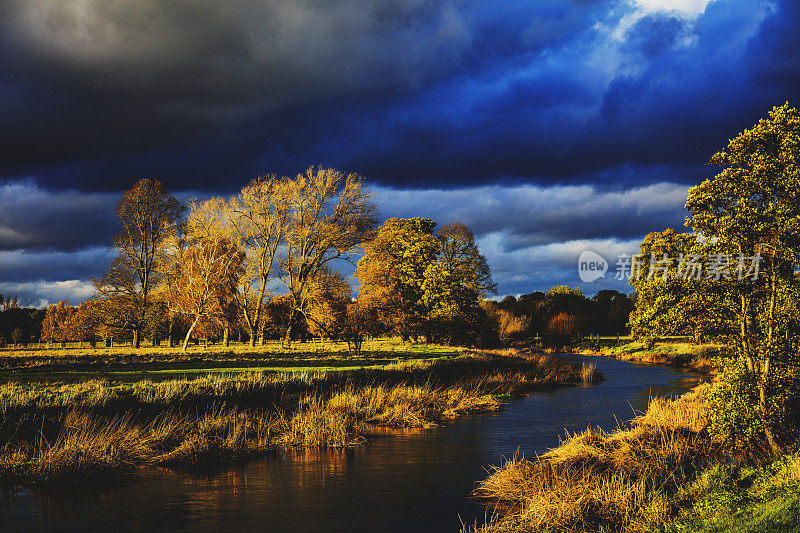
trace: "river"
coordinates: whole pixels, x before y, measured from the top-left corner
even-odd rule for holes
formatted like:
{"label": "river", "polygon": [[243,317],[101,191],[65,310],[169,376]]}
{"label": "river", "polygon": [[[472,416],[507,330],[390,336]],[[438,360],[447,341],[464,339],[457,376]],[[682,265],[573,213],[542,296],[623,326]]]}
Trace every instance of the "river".
{"label": "river", "polygon": [[[586,387],[568,387],[530,395],[510,402],[503,412],[462,418],[429,430],[400,432],[396,435],[373,439],[369,445],[341,451],[310,451],[282,455],[216,471],[191,473],[149,470],[133,481],[102,488],[94,487],[81,490],[22,491],[0,499],[0,531],[115,531],[197,530],[295,532],[372,531],[458,531],[463,523],[483,522],[486,510],[469,494],[477,481],[486,477],[487,469],[518,452],[530,456],[556,446],[566,430],[577,431],[591,425],[611,429],[633,417],[635,410],[644,410],[651,396],[683,393],[702,379],[696,374],[672,368],[631,363],[605,358],[589,358],[607,378],[604,383]],[[565,356],[577,361],[581,356]]]}

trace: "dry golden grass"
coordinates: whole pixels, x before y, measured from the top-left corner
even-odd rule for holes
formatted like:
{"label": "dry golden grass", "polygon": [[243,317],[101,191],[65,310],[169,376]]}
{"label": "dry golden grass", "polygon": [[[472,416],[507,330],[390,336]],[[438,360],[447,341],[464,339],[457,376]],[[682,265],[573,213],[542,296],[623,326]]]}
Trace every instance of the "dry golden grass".
{"label": "dry golden grass", "polygon": [[644,530],[665,520],[673,512],[667,496],[719,457],[721,444],[711,439],[705,430],[702,393],[697,391],[676,400],[654,399],[644,415],[634,420],[630,429],[607,432],[597,429],[591,429],[569,436],[560,446],[533,460],[515,457],[497,469],[476,488],[476,495],[494,504],[496,512],[488,523],[477,529],[483,533],[513,531],[629,531]]}
{"label": "dry golden grass", "polygon": [[[527,357],[476,353],[453,359],[395,364],[386,369],[328,373],[319,372],[212,374],[194,379],[124,383],[93,380],[74,384],[10,383],[0,386],[0,484],[79,483],[122,475],[144,465],[173,466],[228,463],[269,452],[279,447],[345,447],[364,443],[371,426],[401,428],[428,427],[457,416],[501,409],[500,395],[521,393],[532,388],[578,383],[586,379],[587,370],[544,355]],[[601,377],[591,368],[590,379]]]}

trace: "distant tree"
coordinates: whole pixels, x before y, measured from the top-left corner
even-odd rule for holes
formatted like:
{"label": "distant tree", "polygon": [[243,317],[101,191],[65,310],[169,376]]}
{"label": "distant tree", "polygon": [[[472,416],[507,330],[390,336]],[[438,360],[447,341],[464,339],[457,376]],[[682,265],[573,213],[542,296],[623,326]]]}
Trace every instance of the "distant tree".
{"label": "distant tree", "polygon": [[41,341],[49,343],[59,343],[63,346],[71,338],[70,329],[70,325],[75,309],[65,301],[59,301],[58,304],[48,306],[42,325]]}
{"label": "distant tree", "polygon": [[334,325],[338,337],[343,339],[347,342],[349,355],[358,356],[361,352],[363,343],[366,338],[378,334],[380,330],[377,308],[371,305],[371,301],[362,299],[347,303],[337,315],[337,321]]}
{"label": "distant tree", "polygon": [[69,340],[82,342],[89,342],[94,344],[96,337],[99,320],[98,307],[97,302],[90,300],[82,303],[76,308],[65,327],[66,331],[66,336]]}
{"label": "distant tree", "polygon": [[309,286],[321,270],[335,260],[349,260],[358,247],[369,238],[375,225],[377,209],[363,183],[363,178],[355,173],[345,174],[336,170],[312,166],[289,183],[287,224],[284,239],[285,250],[280,259],[280,278],[288,290],[291,306],[285,341],[287,345],[291,343],[291,330],[295,314],[304,314],[309,303]]}
{"label": "distant tree", "polygon": [[106,301],[106,309],[114,320],[116,326],[124,325],[132,329],[134,347],[140,347],[141,334],[148,308],[151,302],[150,296],[153,289],[158,283],[165,263],[167,246],[178,234],[183,209],[177,199],[168,193],[159,181],[142,179],[124,193],[117,206],[116,213],[122,223],[123,229],[114,236],[111,243],[118,253],[106,274],[101,278],[93,281],[98,294]]}
{"label": "distant tree", "polygon": [[24,343],[25,339],[25,335],[23,330],[19,326],[13,330],[11,337],[14,344],[19,345]]}
{"label": "distant tree", "polygon": [[565,346],[579,335],[576,318],[574,316],[564,313],[560,313],[549,320],[542,336],[544,343],[552,347],[560,348]]}
{"label": "distant tree", "polygon": [[516,297],[512,295],[506,295],[498,304],[499,308],[512,313],[516,313],[518,311],[517,306],[518,306],[518,302]]}
{"label": "distant tree", "polygon": [[18,295],[13,295],[15,296],[8,295],[4,298],[0,294],[0,304],[2,311],[6,311],[10,309],[17,309],[20,307],[18,303]]}
{"label": "distant tree", "polygon": [[45,310],[30,308],[13,307],[0,312],[0,336],[13,340],[14,336],[14,331],[18,329],[22,331],[23,338],[26,342],[32,339],[40,337],[41,329],[41,324],[45,314]]}

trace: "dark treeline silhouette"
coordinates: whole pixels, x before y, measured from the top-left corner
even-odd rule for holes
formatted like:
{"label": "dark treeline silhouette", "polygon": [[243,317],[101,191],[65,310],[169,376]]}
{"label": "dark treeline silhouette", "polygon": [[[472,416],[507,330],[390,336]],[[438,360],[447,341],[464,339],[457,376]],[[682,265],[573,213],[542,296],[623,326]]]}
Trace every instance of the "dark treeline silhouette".
{"label": "dark treeline silhouette", "polygon": [[0,295],[0,347],[10,343],[19,345],[37,341],[40,337],[43,319],[46,311],[33,308],[23,308],[18,305],[18,296],[6,295]]}
{"label": "dark treeline silhouette", "polygon": [[579,289],[562,286],[556,286],[546,292],[538,291],[518,297],[510,295],[498,302],[485,302],[484,306],[491,311],[497,322],[497,329],[502,341],[519,341],[539,337],[558,337],[558,343],[589,335],[600,335],[604,336],[625,335],[629,332],[628,322],[630,314],[635,305],[634,297],[614,290],[601,290],[591,298],[586,297]]}

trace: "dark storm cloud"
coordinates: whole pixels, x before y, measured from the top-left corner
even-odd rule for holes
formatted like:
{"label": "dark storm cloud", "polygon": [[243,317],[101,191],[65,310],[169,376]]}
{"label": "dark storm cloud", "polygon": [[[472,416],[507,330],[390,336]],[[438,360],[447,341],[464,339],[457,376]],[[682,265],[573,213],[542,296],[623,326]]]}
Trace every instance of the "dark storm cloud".
{"label": "dark storm cloud", "polygon": [[519,249],[572,240],[603,239],[611,238],[624,240],[637,239],[656,228],[672,227],[682,231],[686,214],[684,207],[687,191],[687,186],[670,183],[662,183],[634,189],[604,191],[590,185],[570,186],[487,186],[474,188],[417,190],[375,189],[375,196],[384,216],[410,217],[421,216],[436,220],[441,225],[456,221],[466,223],[479,238],[492,234],[501,236],[495,242],[505,252],[512,252]]}
{"label": "dark storm cloud", "polygon": [[108,242],[117,225],[114,214],[114,209],[119,195],[111,193],[83,193],[73,190],[55,192],[39,188],[33,180],[0,184],[0,251],[27,248],[46,248],[69,250]]}
{"label": "dark storm cloud", "polygon": [[10,251],[0,251],[0,282],[15,283],[20,283],[38,280],[80,280],[88,282],[89,278],[101,276],[115,255],[104,247],[90,247],[70,252],[45,250],[39,251],[18,250]]}
{"label": "dark storm cloud", "polygon": [[353,0],[333,3],[307,2],[4,2],[0,8],[0,176],[36,175],[45,184],[115,190],[143,175],[161,176],[174,188],[232,188],[261,171],[293,172],[315,162],[355,169],[385,184],[416,185],[495,181],[580,181],[618,165],[696,165],[772,105],[798,97],[798,9],[794,2],[716,0],[698,14],[679,10],[682,4],[704,5],[702,1],[673,3],[679,11],[656,9],[658,2],[457,2],[441,4]]}
{"label": "dark storm cloud", "polygon": [[[70,2],[58,1],[4,2],[0,8],[0,105],[3,111],[0,133],[0,173],[8,177],[34,172],[53,185],[65,181],[82,187],[113,188],[136,174],[169,174],[175,187],[197,186],[228,177],[240,180],[259,171],[260,157],[266,152],[277,155],[270,138],[293,137],[300,129],[325,129],[308,114],[297,124],[282,123],[272,115],[285,106],[382,94],[403,94],[452,75],[465,75],[483,64],[518,60],[521,34],[528,52],[562,41],[590,15],[581,2],[543,2],[541,18],[531,18],[523,2],[508,2],[498,9],[476,3],[421,3],[400,1],[286,2],[241,1],[237,2]],[[536,32],[530,21],[552,22],[547,32]],[[286,154],[289,161],[301,154]]]}

